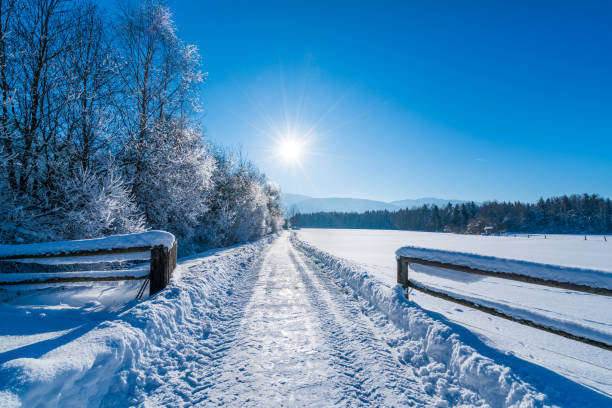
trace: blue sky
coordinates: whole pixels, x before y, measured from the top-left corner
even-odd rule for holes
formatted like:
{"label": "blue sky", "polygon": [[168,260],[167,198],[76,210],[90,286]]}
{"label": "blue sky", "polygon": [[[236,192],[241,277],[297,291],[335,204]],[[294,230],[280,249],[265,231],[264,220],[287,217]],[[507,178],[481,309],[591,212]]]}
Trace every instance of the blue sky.
{"label": "blue sky", "polygon": [[[211,141],[242,149],[283,191],[318,196],[334,196],[390,200],[428,196],[478,200],[535,200],[542,196],[589,192],[612,197],[612,2],[515,1],[349,2],[314,1],[294,2],[207,1],[189,2],[176,0],[170,3],[181,38],[199,47],[209,77],[202,93],[203,111],[202,122]],[[290,128],[297,137],[308,135],[308,152],[298,165],[288,165],[274,155],[277,143],[274,134]]]}

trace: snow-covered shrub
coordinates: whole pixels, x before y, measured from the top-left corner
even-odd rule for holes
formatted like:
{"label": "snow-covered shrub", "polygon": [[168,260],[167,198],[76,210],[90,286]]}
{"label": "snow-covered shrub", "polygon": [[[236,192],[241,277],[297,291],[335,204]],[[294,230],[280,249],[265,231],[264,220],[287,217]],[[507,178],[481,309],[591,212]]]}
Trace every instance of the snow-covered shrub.
{"label": "snow-covered shrub", "polygon": [[268,229],[266,224],[267,218],[267,199],[264,194],[264,189],[261,184],[245,175],[239,173],[237,182],[244,183],[243,190],[237,196],[239,200],[236,208],[237,212],[236,221],[233,228],[233,239],[237,242],[252,240],[262,236],[266,234]]}
{"label": "snow-covered shrub", "polygon": [[212,176],[213,188],[209,203],[209,211],[204,218],[201,240],[206,246],[224,246],[256,239],[268,233],[278,231],[282,222],[282,212],[280,208],[280,192],[277,186],[268,182],[265,177],[251,163],[224,150],[215,150],[214,154],[216,163],[216,168]]}
{"label": "snow-covered shrub", "polygon": [[34,196],[16,194],[5,188],[0,190],[0,241],[15,243],[98,237],[111,234],[140,232],[145,230],[144,218],[133,200],[124,180],[112,168],[100,173],[96,173],[89,169],[79,167],[72,171],[67,171],[50,182],[50,187],[42,194]]}
{"label": "snow-covered shrub", "polygon": [[268,181],[265,186],[265,192],[267,199],[267,210],[268,218],[267,223],[269,230],[266,232],[273,233],[281,231],[284,221],[283,216],[283,212],[281,204],[281,190],[279,185],[274,182]]}
{"label": "snow-covered shrub", "polygon": [[54,239],[54,233],[48,229],[41,228],[41,222],[42,214],[33,206],[28,198],[14,193],[8,189],[2,188],[0,191],[0,242],[5,243],[20,243],[40,241],[46,241]]}
{"label": "snow-covered shrub", "polygon": [[60,181],[53,197],[57,205],[48,216],[48,224],[55,224],[57,238],[68,239],[91,238],[120,233],[126,233],[141,232],[145,230],[144,217],[133,200],[125,182],[112,167],[100,175],[89,169],[79,167]]}
{"label": "snow-covered shrub", "polygon": [[[41,211],[36,208],[34,199],[26,193],[15,191],[11,188],[10,181],[8,176],[16,155],[6,153],[2,145],[0,147],[0,242],[13,243],[19,243],[35,241],[46,241],[54,238],[53,232],[46,229],[40,229],[42,215]],[[2,138],[5,143],[8,136],[4,133]]]}

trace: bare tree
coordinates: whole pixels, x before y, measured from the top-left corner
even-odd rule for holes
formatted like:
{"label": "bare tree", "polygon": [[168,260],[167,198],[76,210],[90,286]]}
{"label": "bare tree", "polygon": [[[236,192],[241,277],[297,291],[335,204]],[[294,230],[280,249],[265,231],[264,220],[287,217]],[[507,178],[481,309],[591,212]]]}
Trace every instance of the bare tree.
{"label": "bare tree", "polygon": [[68,104],[63,120],[65,124],[66,139],[71,150],[71,164],[77,163],[81,168],[92,168],[97,166],[96,159],[100,160],[99,153],[107,151],[113,137],[117,135],[118,130],[114,123],[116,116],[113,106],[113,96],[120,90],[117,81],[118,58],[111,45],[108,30],[104,29],[104,20],[99,8],[94,3],[83,3],[73,11],[73,23],[70,36],[71,46],[62,57],[62,74],[71,81],[63,90],[63,98]]}
{"label": "bare tree", "polygon": [[17,177],[15,172],[14,151],[14,122],[11,115],[12,107],[15,95],[15,59],[17,54],[17,50],[15,38],[16,18],[18,5],[16,0],[0,0],[0,107],[1,111],[0,116],[0,140],[3,147],[4,159],[4,167],[6,171],[6,180],[1,180],[9,185],[5,187],[15,191],[17,188]]}
{"label": "bare tree", "polygon": [[[119,104],[124,127],[137,148],[145,142],[150,133],[154,132],[159,121],[167,121],[188,115],[197,104],[196,93],[198,86],[205,77],[199,70],[199,56],[195,47],[183,44],[177,36],[170,12],[163,2],[155,0],[146,0],[140,4],[124,3],[117,26],[117,46],[123,59],[120,74],[124,92]],[[142,159],[137,155],[136,160]]]}
{"label": "bare tree", "polygon": [[[122,91],[117,106],[125,134],[123,158],[127,176],[133,180],[133,192],[136,199],[144,208],[151,208],[149,175],[158,173],[160,169],[150,169],[151,166],[169,162],[152,156],[164,154],[164,150],[158,148],[160,140],[172,140],[173,145],[192,146],[191,150],[184,148],[183,157],[200,156],[202,144],[194,146],[192,136],[195,127],[190,122],[191,114],[197,107],[197,92],[205,77],[199,70],[200,59],[196,47],[184,44],[177,36],[170,12],[163,2],[155,0],[146,0],[137,4],[127,2],[123,4],[116,28],[116,47],[123,61],[119,70]],[[148,220],[152,220],[153,212],[145,210]]]}
{"label": "bare tree", "polygon": [[67,36],[69,26],[69,8],[64,0],[23,0],[18,2],[19,11],[15,27],[15,39],[17,48],[20,52],[15,60],[16,67],[15,88],[15,100],[11,108],[17,134],[17,145],[13,147],[18,156],[19,166],[18,188],[20,192],[38,191],[41,183],[45,184],[49,180],[48,165],[55,159],[53,146],[62,143],[59,131],[61,112],[66,102],[59,97],[60,88],[66,84],[59,68],[59,58],[68,45]]}

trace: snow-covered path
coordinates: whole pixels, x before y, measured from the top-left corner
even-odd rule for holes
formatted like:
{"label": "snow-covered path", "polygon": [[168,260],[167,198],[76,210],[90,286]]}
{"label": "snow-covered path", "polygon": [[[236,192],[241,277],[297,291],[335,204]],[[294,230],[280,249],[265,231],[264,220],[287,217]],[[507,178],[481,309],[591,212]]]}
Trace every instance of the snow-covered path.
{"label": "snow-covered path", "polygon": [[[187,335],[183,339],[192,344],[185,348],[197,354],[188,364],[184,353],[178,353],[172,357],[175,361],[159,360],[158,372],[166,372],[160,378],[162,386],[136,399],[162,405],[201,404],[236,406],[299,406],[360,405],[383,406],[430,405],[431,397],[424,392],[412,370],[400,362],[393,348],[386,344],[374,321],[362,313],[359,303],[345,293],[293,248],[286,234],[273,242],[260,263],[244,273],[238,287],[228,289],[227,303],[222,306],[223,316],[216,316],[221,325],[207,338],[195,339]],[[188,365],[188,371],[169,369]]]}
{"label": "snow-covered path", "polygon": [[[0,406],[60,406],[64,407],[99,406],[181,407],[194,406],[467,406],[514,407],[548,405],[548,386],[558,381],[556,377],[530,375],[533,368],[525,367],[517,372],[470,347],[454,330],[406,300],[400,287],[387,287],[355,264],[331,256],[285,233],[244,245],[208,252],[198,257],[182,260],[169,287],[74,338],[53,340],[56,347],[43,354],[19,350],[20,356],[0,364]],[[577,388],[564,383],[551,389],[552,402],[559,400],[566,406],[602,406],[593,396],[575,392]],[[535,381],[533,385],[521,379],[524,375]]]}

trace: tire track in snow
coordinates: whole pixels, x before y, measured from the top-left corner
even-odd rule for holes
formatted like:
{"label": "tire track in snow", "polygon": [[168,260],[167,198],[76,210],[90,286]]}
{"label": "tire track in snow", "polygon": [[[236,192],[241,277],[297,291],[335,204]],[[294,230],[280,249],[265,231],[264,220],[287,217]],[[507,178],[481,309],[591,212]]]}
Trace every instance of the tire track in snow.
{"label": "tire track in snow", "polygon": [[[148,363],[144,362],[153,378],[141,391],[137,406],[191,406],[199,404],[206,404],[208,397],[207,391],[215,384],[219,376],[218,368],[221,360],[227,353],[231,352],[239,322],[250,299],[252,285],[258,278],[259,266],[265,257],[266,249],[259,254],[261,258],[254,260],[250,256],[247,262],[239,262],[243,273],[236,272],[224,283],[207,303],[196,301],[185,320],[188,324],[181,326],[181,333],[174,333],[156,352]],[[191,285],[198,285],[198,273],[214,273],[216,268],[212,270],[201,271],[203,262],[198,262],[188,267],[194,274],[182,279],[184,284]],[[203,258],[203,261],[215,263],[215,259]],[[219,268],[228,267],[220,264]]]}
{"label": "tire track in snow", "polygon": [[322,338],[320,324],[308,299],[303,295],[305,288],[289,259],[287,241],[280,238],[273,243],[260,267],[259,278],[253,285],[253,292],[240,323],[237,336],[230,353],[225,356],[218,369],[217,384],[209,390],[209,404],[232,406],[324,406],[339,398],[338,385],[335,380],[336,374],[328,364],[329,348]]}
{"label": "tire track in snow", "polygon": [[353,405],[352,400],[357,399],[364,405],[375,406],[399,406],[432,405],[431,398],[425,393],[410,367],[403,365],[379,334],[380,329],[385,330],[384,323],[372,321],[368,316],[364,315],[363,310],[357,301],[333,282],[308,258],[291,248],[291,258],[306,284],[308,295],[317,306],[317,311],[325,329],[330,343],[334,349],[333,357],[338,365],[344,369],[346,401],[340,401]]}
{"label": "tire track in snow", "polygon": [[216,314],[208,317],[215,322],[220,322],[211,333],[209,337],[202,342],[203,346],[210,350],[208,363],[198,379],[190,397],[192,404],[210,404],[210,389],[219,383],[222,373],[221,369],[224,357],[233,351],[237,341],[237,334],[240,327],[240,320],[244,313],[253,293],[252,287],[259,278],[259,271],[269,249],[267,249],[255,263],[242,274],[238,273],[236,277],[228,288],[223,298],[224,302],[220,304]]}
{"label": "tire track in snow", "polygon": [[[247,289],[249,281],[257,274],[249,273],[247,279],[239,283],[242,287],[231,293],[228,297],[231,301],[219,306],[223,313],[219,316],[215,316],[215,320],[221,323],[203,344],[210,352],[206,368],[197,381],[192,392],[191,403],[198,404],[208,401],[210,397],[209,390],[218,383],[220,374],[219,369],[225,356],[233,350],[236,340],[236,334],[239,327],[238,323],[250,298],[250,294]],[[257,267],[252,269],[256,271]]]}

